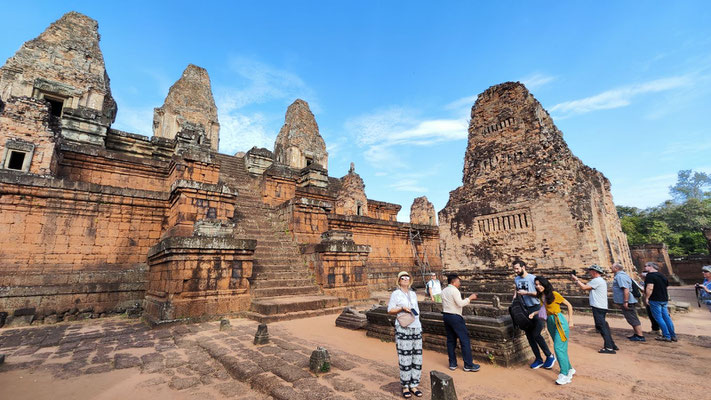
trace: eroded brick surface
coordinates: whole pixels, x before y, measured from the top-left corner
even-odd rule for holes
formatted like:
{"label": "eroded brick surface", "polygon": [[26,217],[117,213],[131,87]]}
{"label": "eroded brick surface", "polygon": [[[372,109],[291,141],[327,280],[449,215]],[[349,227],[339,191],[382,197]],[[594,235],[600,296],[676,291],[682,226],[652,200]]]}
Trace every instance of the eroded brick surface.
{"label": "eroded brick surface", "polygon": [[[463,172],[463,185],[451,192],[448,204],[439,214],[442,256],[445,269],[478,272],[506,272],[514,258],[522,258],[538,273],[569,271],[593,264],[609,267],[614,261],[621,262],[629,273],[633,268],[626,237],[622,232],[610,191],[610,183],[600,172],[585,165],[571,152],[549,114],[522,84],[509,82],[491,87],[479,95],[473,108]],[[510,287],[509,276],[499,276],[500,281]]]}

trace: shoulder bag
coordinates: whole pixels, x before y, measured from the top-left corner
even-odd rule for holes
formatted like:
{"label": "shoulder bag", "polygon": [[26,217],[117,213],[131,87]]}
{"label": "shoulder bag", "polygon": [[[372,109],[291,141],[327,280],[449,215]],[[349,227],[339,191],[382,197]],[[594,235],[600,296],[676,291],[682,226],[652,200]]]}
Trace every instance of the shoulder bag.
{"label": "shoulder bag", "polygon": [[[396,317],[397,321],[401,327],[405,328],[415,322],[415,316],[410,312],[403,312],[405,311],[398,313]],[[407,295],[408,303],[408,308],[412,309],[410,301],[410,294],[409,292],[405,295]]]}

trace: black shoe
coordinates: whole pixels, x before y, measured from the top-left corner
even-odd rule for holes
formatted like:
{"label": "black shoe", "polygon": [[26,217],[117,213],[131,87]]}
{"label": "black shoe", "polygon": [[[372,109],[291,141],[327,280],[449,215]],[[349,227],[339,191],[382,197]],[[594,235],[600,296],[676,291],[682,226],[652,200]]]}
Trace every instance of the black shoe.
{"label": "black shoe", "polygon": [[671,341],[674,342],[678,342],[678,340],[676,336],[672,336],[674,337],[671,337]]}
{"label": "black shoe", "polygon": [[422,392],[418,389],[412,390],[414,389],[410,389],[410,391],[414,396],[419,397],[423,397],[423,392]]}
{"label": "black shoe", "polygon": [[612,349],[616,351],[619,351],[620,350],[618,346],[614,345]]}
{"label": "black shoe", "polygon": [[473,365],[469,367],[465,366],[464,369],[464,371],[469,372],[475,372],[479,371],[480,367],[481,366],[477,364],[473,364]]}
{"label": "black shoe", "polygon": [[598,353],[603,354],[616,354],[616,351],[613,349],[605,348],[603,348],[599,350]]}

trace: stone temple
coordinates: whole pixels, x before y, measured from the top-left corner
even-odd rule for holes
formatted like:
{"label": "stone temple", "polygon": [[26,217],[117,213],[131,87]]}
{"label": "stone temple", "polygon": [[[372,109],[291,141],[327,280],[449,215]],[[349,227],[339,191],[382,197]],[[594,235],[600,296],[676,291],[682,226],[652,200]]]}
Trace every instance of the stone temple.
{"label": "stone temple", "polygon": [[[97,21],[71,11],[23,46],[0,69],[0,238],[0,313],[10,321],[53,321],[95,317],[132,308],[154,324],[230,314],[245,315],[261,321],[317,315],[340,310],[345,303],[369,298],[371,290],[390,288],[398,271],[406,268],[416,277],[424,267],[440,271],[439,234],[433,211],[425,206],[411,224],[395,221],[401,205],[367,199],[364,182],[353,167],[341,179],[328,175],[328,154],[314,117],[305,101],[297,99],[288,109],[273,150],[254,148],[237,157],[219,153],[219,122],[207,70],[190,64],[154,113],[152,137],[112,129],[117,111],[100,47]],[[419,200],[413,210],[427,205]]]}
{"label": "stone temple", "polygon": [[634,270],[626,237],[622,231],[610,191],[610,183],[600,172],[585,165],[571,152],[549,114],[521,83],[508,82],[491,87],[479,95],[472,109],[464,163],[462,185],[450,193],[449,203],[439,213],[442,262],[446,270],[459,271],[474,279],[473,289],[509,293],[511,286],[511,261],[521,258],[538,274],[560,279],[561,283],[568,284],[567,273],[595,263],[608,268],[614,262],[621,262],[630,273]]}

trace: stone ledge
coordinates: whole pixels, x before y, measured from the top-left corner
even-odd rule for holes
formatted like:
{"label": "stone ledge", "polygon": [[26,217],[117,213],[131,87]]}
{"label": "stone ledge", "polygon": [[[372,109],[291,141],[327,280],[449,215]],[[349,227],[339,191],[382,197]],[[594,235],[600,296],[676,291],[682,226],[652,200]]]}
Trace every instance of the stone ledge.
{"label": "stone ledge", "polygon": [[256,247],[257,241],[250,239],[218,238],[210,237],[170,237],[163,240],[149,249],[148,258],[154,257],[160,253],[165,252],[170,252],[176,250],[243,250],[253,252]]}
{"label": "stone ledge", "polygon": [[224,184],[213,184],[205,183],[189,180],[184,180],[177,180],[171,185],[170,192],[172,193],[178,189],[189,189],[198,190],[222,194],[223,195],[230,195],[235,196],[238,194],[237,191]]}
{"label": "stone ledge", "polygon": [[410,224],[410,223],[377,219],[372,217],[351,215],[333,214],[328,214],[328,220],[331,221],[331,220],[372,225],[388,226],[403,229],[407,229],[411,227],[425,232],[422,233],[439,232],[438,226],[430,225]]}
{"label": "stone ledge", "polygon": [[166,173],[170,162],[163,160],[158,160],[151,158],[139,157],[112,150],[108,150],[102,147],[83,144],[68,142],[63,142],[60,147],[61,151],[78,153],[97,157],[101,157],[112,160],[127,162],[133,164],[138,164],[147,165],[163,169],[164,169]]}
{"label": "stone ledge", "polygon": [[169,200],[168,194],[164,192],[151,191],[138,189],[130,189],[77,181],[70,181],[46,176],[30,174],[24,172],[11,170],[0,170],[0,183],[23,186],[27,186],[38,187],[48,189],[55,189],[76,191],[125,197],[145,198],[155,200]]}

